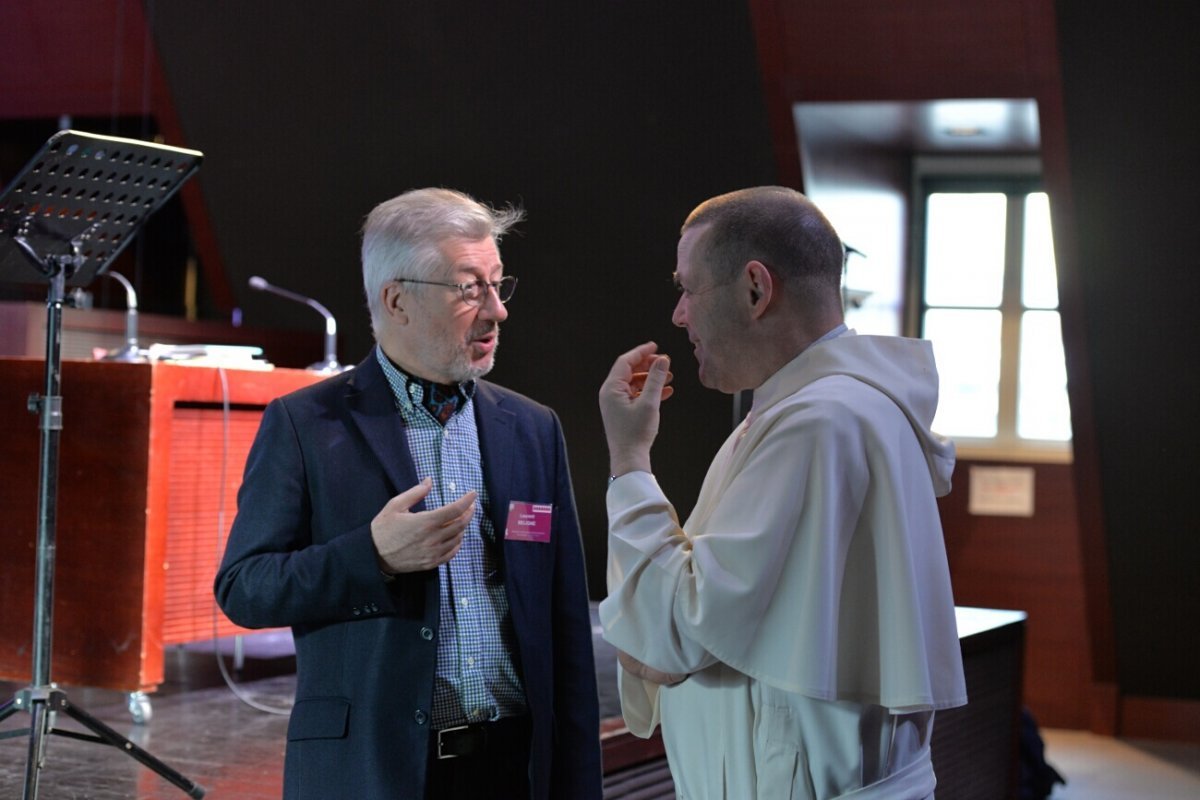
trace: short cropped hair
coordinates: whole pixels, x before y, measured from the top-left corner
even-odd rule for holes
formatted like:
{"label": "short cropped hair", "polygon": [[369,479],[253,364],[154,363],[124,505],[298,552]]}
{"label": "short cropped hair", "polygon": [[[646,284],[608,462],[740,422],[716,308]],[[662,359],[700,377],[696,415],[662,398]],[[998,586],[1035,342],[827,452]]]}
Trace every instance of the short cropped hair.
{"label": "short cropped hair", "polygon": [[766,186],[743,189],[714,197],[695,208],[682,225],[681,233],[694,228],[706,228],[696,246],[698,255],[708,266],[711,275],[718,280],[731,280],[742,266],[752,260],[759,260],[779,275],[787,292],[807,303],[840,302],[840,288],[845,258],[844,245],[828,219],[805,195],[786,187]]}
{"label": "short cropped hair", "polygon": [[440,245],[451,239],[478,241],[489,236],[496,244],[517,223],[524,218],[524,210],[510,206],[496,210],[461,192],[442,188],[424,188],[409,191],[377,205],[368,215],[363,228],[361,252],[364,288],[375,334],[378,338],[384,317],[380,291],[386,283],[397,278],[432,279],[450,265],[444,263]]}

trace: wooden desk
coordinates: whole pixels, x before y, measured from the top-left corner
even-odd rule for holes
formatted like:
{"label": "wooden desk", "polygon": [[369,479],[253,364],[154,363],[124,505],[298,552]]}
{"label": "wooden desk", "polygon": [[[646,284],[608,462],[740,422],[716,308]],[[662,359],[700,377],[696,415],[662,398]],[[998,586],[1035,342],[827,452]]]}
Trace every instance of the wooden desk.
{"label": "wooden desk", "polygon": [[933,761],[938,782],[936,796],[964,800],[1009,800],[1018,797],[1019,735],[1024,679],[1023,673],[1026,614],[1022,611],[958,607],[956,613],[968,695],[967,706],[937,712],[932,740]]}
{"label": "wooden desk", "polygon": [[[266,402],[321,378],[302,369],[242,370],[160,363],[138,364],[64,360],[61,379],[63,421],[59,458],[51,679],[58,683],[131,691],[151,691],[163,681],[163,646],[242,632],[215,608],[211,586],[234,513],[244,462]],[[40,434],[37,418],[26,410],[27,396],[43,391],[45,370],[43,359],[0,358],[0,419],[6,429],[0,439],[0,510],[4,526],[0,533],[0,680],[31,680]]]}

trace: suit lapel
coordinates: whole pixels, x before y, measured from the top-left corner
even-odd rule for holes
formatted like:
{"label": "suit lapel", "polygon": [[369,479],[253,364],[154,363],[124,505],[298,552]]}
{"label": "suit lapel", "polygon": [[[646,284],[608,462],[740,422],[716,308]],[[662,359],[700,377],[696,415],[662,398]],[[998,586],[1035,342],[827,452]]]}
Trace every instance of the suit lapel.
{"label": "suit lapel", "polygon": [[[347,386],[346,403],[350,419],[362,434],[367,445],[383,467],[397,494],[410,488],[418,482],[415,466],[408,449],[401,416],[396,410],[394,397],[373,349],[366,359],[359,365]],[[414,510],[424,507],[422,502]]]}
{"label": "suit lapel", "polygon": [[502,407],[502,399],[492,386],[480,381],[477,386],[474,398],[475,410],[483,468],[483,473],[491,504],[490,516],[498,539],[503,540],[513,488],[513,441],[515,434],[515,415]]}

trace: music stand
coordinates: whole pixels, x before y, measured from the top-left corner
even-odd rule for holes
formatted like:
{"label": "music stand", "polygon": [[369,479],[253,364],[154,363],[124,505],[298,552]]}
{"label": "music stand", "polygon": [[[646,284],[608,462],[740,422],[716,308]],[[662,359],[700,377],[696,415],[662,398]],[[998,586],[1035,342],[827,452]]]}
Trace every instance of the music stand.
{"label": "music stand", "polygon": [[[41,433],[32,682],[0,707],[0,722],[20,710],[31,713],[30,728],[0,734],[0,739],[29,734],[23,799],[35,800],[49,734],[114,746],[153,770],[193,798],[203,798],[205,790],[76,705],[50,679],[53,624],[53,598],[59,441],[63,421],[60,389],[62,312],[67,286],[85,286],[108,268],[145,222],[198,169],[203,157],[200,152],[146,142],[66,130],[55,133],[0,195],[0,282],[48,283],[44,392],[29,398],[29,411],[38,415]],[[65,713],[95,735],[55,727],[54,712]]]}

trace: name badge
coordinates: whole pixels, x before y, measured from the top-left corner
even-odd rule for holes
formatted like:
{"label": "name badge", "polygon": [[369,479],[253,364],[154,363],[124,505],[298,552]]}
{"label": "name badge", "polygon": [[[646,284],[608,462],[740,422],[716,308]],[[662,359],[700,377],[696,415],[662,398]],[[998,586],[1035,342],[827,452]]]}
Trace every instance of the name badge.
{"label": "name badge", "polygon": [[519,501],[510,501],[509,510],[504,539],[517,541],[550,542],[553,504],[537,504]]}

